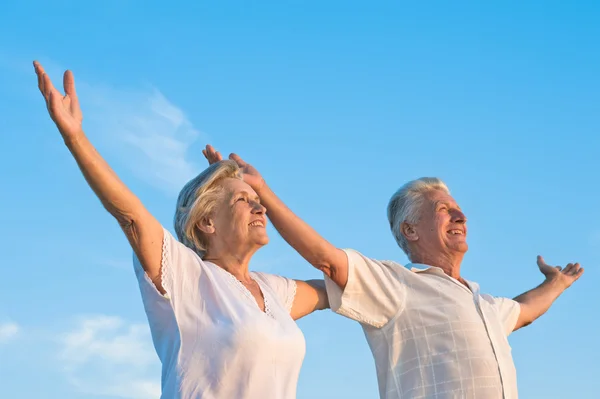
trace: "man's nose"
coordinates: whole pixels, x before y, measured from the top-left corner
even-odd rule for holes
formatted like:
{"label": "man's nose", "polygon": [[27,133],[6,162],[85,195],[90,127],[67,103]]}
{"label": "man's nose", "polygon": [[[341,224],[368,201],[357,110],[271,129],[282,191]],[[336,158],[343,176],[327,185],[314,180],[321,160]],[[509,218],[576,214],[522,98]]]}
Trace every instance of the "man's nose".
{"label": "man's nose", "polygon": [[454,209],[452,213],[452,221],[455,223],[459,223],[464,224],[467,222],[467,218],[463,212],[457,209]]}

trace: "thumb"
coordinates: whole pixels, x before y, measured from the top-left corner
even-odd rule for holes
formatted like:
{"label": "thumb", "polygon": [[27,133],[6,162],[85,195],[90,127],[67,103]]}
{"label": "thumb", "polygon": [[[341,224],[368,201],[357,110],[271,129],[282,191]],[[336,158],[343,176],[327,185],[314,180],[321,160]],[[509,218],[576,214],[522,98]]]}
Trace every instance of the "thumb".
{"label": "thumb", "polygon": [[[541,255],[538,255],[537,260],[538,268],[539,266],[540,270],[546,269],[549,268],[553,268],[553,267],[547,264],[544,259]],[[558,266],[554,267],[554,268],[560,271],[562,270],[562,267]]]}
{"label": "thumb", "polygon": [[65,93],[71,97],[76,98],[76,94],[75,83],[73,74],[70,70],[66,70],[64,74],[63,79],[63,85]]}
{"label": "thumb", "polygon": [[544,258],[540,255],[538,255],[537,258],[537,264],[540,269],[545,268],[543,267],[548,267],[550,266],[546,264]]}

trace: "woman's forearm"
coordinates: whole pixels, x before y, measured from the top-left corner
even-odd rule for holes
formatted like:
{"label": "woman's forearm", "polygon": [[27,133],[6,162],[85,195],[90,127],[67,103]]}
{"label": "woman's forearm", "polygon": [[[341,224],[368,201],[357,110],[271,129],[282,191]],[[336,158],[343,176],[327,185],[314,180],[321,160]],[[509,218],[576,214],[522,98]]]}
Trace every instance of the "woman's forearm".
{"label": "woman's forearm", "polygon": [[80,133],[65,139],[65,143],[78,165],[88,184],[106,209],[118,222],[128,239],[133,249],[150,278],[156,283],[158,289],[162,291],[161,283],[157,279],[160,272],[160,264],[163,234],[162,226],[146,209],[137,196],[132,193],[97,151],[82,131]]}
{"label": "woman's forearm", "polygon": [[83,131],[78,135],[65,139],[65,143],[77,163],[89,186],[94,192],[108,212],[115,217],[121,226],[126,226],[132,223],[135,218],[146,212],[141,202],[128,188],[120,179],[108,164],[97,151],[85,135]]}
{"label": "woman's forearm", "polygon": [[267,215],[277,230],[287,243],[291,246],[312,265],[322,271],[336,282],[339,286],[345,286],[347,281],[348,267],[347,257],[345,253],[330,243],[287,207],[265,183],[258,191],[261,201],[267,209]]}

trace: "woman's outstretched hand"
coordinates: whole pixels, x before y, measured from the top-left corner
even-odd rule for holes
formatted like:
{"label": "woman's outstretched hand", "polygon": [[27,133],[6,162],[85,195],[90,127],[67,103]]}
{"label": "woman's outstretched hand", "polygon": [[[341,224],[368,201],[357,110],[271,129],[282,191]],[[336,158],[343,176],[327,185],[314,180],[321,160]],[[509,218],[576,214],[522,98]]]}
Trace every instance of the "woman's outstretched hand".
{"label": "woman's outstretched hand", "polygon": [[68,70],[64,73],[63,81],[64,91],[64,96],[57,90],[39,62],[35,61],[33,62],[38,81],[38,87],[45,100],[48,111],[51,118],[58,128],[64,139],[70,139],[81,133],[83,116],[79,104],[75,88],[74,78],[72,72]]}
{"label": "woman's outstretched hand", "polygon": [[[257,170],[251,165],[242,160],[243,159],[236,154],[233,153],[229,155],[229,159],[235,161],[240,168],[243,174],[243,180],[249,185],[258,193],[265,186],[265,181]],[[222,160],[223,159],[220,153],[214,149],[211,145],[207,145],[205,149],[201,151],[210,164],[211,165]]]}

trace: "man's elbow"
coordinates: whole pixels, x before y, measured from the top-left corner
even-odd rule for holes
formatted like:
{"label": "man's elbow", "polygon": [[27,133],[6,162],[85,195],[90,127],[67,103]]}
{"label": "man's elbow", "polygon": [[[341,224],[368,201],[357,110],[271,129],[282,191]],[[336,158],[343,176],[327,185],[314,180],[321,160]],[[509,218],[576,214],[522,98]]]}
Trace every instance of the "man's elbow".
{"label": "man's elbow", "polygon": [[347,279],[347,273],[348,265],[347,256],[344,251],[333,246],[329,245],[328,247],[316,252],[314,257],[311,259],[307,259],[314,267],[322,272],[326,276],[341,286],[342,290],[345,287]]}

